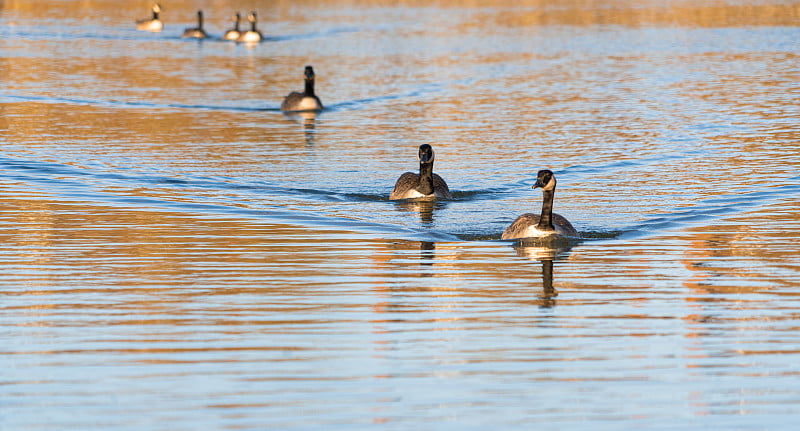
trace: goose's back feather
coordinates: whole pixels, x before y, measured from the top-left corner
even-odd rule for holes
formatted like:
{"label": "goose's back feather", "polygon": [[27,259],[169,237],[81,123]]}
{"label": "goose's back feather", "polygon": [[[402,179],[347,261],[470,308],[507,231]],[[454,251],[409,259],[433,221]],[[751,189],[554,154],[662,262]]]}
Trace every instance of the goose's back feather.
{"label": "goose's back feather", "polygon": [[544,231],[537,228],[541,216],[537,214],[527,213],[520,216],[509,226],[504,231],[501,236],[501,239],[512,239],[534,237],[542,237],[554,234],[559,234],[563,236],[578,237],[577,231],[566,218],[556,213],[552,213],[552,221],[555,231]]}
{"label": "goose's back feather", "polygon": [[199,28],[190,28],[185,30],[182,36],[184,38],[196,38],[200,39],[207,38],[207,35],[203,29]]}
{"label": "goose's back feather", "polygon": [[449,188],[443,178],[442,178],[437,174],[433,174],[434,191],[435,195],[440,198],[448,199],[452,198]]}
{"label": "goose's back feather", "polygon": [[424,195],[415,189],[419,181],[419,174],[411,172],[404,172],[397,181],[390,195],[390,200],[406,199],[428,197],[433,197],[447,199],[452,198],[449,188],[443,178],[437,174],[432,175],[433,179],[434,191],[433,195]]}
{"label": "goose's back feather", "polygon": [[286,96],[281,105],[281,111],[316,111],[322,109],[322,105],[318,97],[314,96],[309,96],[300,92],[293,92]]}

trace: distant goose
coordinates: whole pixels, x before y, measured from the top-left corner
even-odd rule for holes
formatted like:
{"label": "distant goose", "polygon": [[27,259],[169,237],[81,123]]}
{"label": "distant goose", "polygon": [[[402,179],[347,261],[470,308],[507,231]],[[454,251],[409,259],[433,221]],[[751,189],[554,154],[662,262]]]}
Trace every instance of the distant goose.
{"label": "distant goose", "polygon": [[153,14],[151,19],[142,19],[136,21],[136,29],[142,31],[160,32],[163,28],[163,22],[159,19],[159,15],[161,8],[158,3],[154,3],[151,9]]}
{"label": "distant goose", "polygon": [[427,144],[424,144],[419,147],[418,155],[420,164],[420,171],[419,175],[411,172],[407,172],[401,175],[390,194],[389,200],[419,198],[440,198],[449,199],[452,197],[446,182],[438,175],[433,172],[434,156],[434,152],[431,146]]}
{"label": "distant goose", "polygon": [[510,239],[534,237],[543,237],[553,235],[559,235],[573,237],[579,237],[577,232],[567,219],[560,215],[552,212],[555,188],[556,188],[556,179],[552,171],[548,170],[540,170],[537,175],[537,180],[532,188],[542,188],[543,194],[543,201],[541,215],[527,213],[520,216],[508,227],[502,233],[501,239]]}
{"label": "distant goose", "polygon": [[251,12],[248,16],[248,20],[251,24],[251,29],[245,32],[240,34],[237,40],[239,42],[258,42],[263,39],[263,35],[256,29],[257,17],[256,12]]}
{"label": "distant goose", "polygon": [[237,12],[233,17],[234,23],[234,27],[226,32],[221,39],[228,40],[235,41],[241,36],[240,29],[240,14]]}
{"label": "distant goose", "polygon": [[281,105],[281,110],[285,112],[319,111],[323,109],[320,99],[315,95],[314,84],[315,75],[312,66],[306,66],[304,71],[305,79],[305,88],[303,92],[293,92],[286,96]]}
{"label": "distant goose", "polygon": [[182,37],[185,38],[194,38],[203,39],[209,37],[206,33],[203,28],[203,12],[199,9],[197,13],[198,21],[198,27],[194,28],[188,28],[184,30]]}

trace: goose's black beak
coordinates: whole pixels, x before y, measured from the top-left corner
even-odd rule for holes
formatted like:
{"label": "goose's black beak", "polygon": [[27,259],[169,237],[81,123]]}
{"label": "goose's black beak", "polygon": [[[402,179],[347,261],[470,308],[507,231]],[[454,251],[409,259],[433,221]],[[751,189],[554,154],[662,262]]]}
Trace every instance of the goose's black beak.
{"label": "goose's black beak", "polygon": [[430,161],[432,154],[433,153],[427,152],[423,152],[419,154],[419,159],[421,163],[427,163]]}
{"label": "goose's black beak", "polygon": [[539,188],[543,188],[544,186],[539,178],[536,182],[532,187],[532,189]]}

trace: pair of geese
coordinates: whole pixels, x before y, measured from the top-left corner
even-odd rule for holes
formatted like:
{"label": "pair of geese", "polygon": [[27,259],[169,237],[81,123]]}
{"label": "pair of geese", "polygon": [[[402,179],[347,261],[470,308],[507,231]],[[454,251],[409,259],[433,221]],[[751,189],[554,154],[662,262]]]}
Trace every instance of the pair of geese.
{"label": "pair of geese", "polygon": [[[244,31],[240,30],[241,15],[237,12],[233,17],[234,21],[234,26],[225,32],[221,39],[239,42],[258,42],[263,40],[263,34],[256,29],[257,17],[256,12],[251,12],[247,18],[251,25],[250,30]],[[143,31],[160,32],[163,28],[163,22],[159,16],[161,9],[160,4],[156,3],[152,5],[152,18],[140,20],[136,21],[136,29]],[[185,29],[182,35],[183,38],[191,38],[204,39],[209,37],[203,27],[203,12],[199,9],[197,13],[198,21],[198,26]]]}
{"label": "pair of geese", "polygon": [[[556,178],[552,171],[544,169],[538,172],[536,182],[532,188],[541,188],[543,192],[543,203],[540,215],[529,213],[521,215],[509,226],[502,232],[501,239],[538,238],[555,236],[579,237],[578,232],[565,217],[552,212],[556,182]],[[424,144],[419,147],[418,155],[420,166],[420,174],[408,172],[401,175],[390,194],[390,200],[409,199],[430,199],[437,198],[450,199],[452,196],[446,183],[443,178],[433,172],[434,152],[430,144]]]}

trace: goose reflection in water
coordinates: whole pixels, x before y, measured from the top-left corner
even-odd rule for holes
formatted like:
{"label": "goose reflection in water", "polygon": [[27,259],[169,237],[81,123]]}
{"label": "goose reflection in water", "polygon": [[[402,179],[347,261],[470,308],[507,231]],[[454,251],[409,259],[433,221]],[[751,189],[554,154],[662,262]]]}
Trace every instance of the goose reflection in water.
{"label": "goose reflection in water", "polygon": [[[433,266],[435,258],[435,243],[427,241],[420,241],[420,266]],[[423,277],[432,277],[434,272],[424,272],[420,275]]]}
{"label": "goose reflection in water", "polygon": [[434,212],[445,207],[446,203],[441,201],[431,200],[398,200],[393,202],[401,211],[418,213],[423,227],[433,227],[434,217]]}
{"label": "goose reflection in water", "polygon": [[304,111],[302,112],[283,112],[283,115],[288,119],[303,126],[305,141],[307,146],[313,146],[315,143],[316,129],[316,121],[318,113],[313,111]]}
{"label": "goose reflection in water", "polygon": [[551,308],[555,306],[556,302],[555,298],[558,294],[553,285],[553,276],[554,261],[565,259],[568,255],[572,247],[572,242],[565,240],[527,239],[516,242],[513,247],[518,256],[534,261],[538,261],[541,263],[542,285],[542,293],[539,299],[539,305],[543,308]]}

